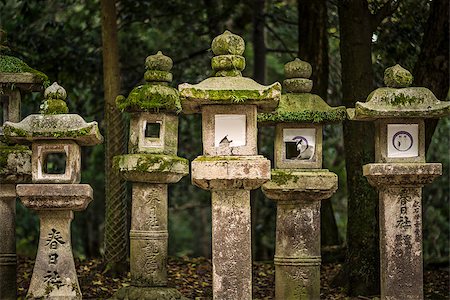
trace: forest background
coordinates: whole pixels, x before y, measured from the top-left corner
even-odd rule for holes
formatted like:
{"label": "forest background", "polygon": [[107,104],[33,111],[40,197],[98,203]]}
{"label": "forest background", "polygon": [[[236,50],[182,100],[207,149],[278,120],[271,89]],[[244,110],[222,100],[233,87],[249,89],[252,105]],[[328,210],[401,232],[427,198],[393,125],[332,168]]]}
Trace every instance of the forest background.
{"label": "forest background", "polygon": [[[242,36],[246,42],[246,68],[243,74],[265,84],[283,80],[283,65],[297,56],[313,65],[314,92],[320,95],[331,105],[353,106],[356,101],[363,101],[372,90],[382,85],[384,69],[397,63],[413,72],[416,86],[428,86],[440,100],[449,100],[448,0],[284,0],[249,0],[135,1],[121,0],[116,3],[117,22],[121,94],[127,95],[134,86],[143,83],[145,57],[160,50],[174,60],[173,87],[183,82],[196,83],[211,75],[211,40],[226,29]],[[6,31],[11,54],[22,59],[31,66],[47,74],[52,82],[57,81],[67,90],[69,111],[99,122],[102,132],[106,133],[102,46],[102,14],[100,2],[105,6],[114,6],[113,1],[28,0],[24,1],[0,0],[0,28]],[[353,289],[367,289],[367,284],[378,276],[377,197],[358,170],[362,164],[373,161],[373,128],[366,124],[348,122],[326,126],[324,134],[324,166],[339,175],[339,190],[330,201],[324,201],[322,209],[322,246],[334,249],[333,255],[346,257],[347,264],[355,266],[352,270],[347,269],[347,281],[359,277]],[[427,162],[443,162],[444,174],[423,191],[423,213],[424,259],[426,264],[449,264],[449,148],[450,118],[444,118],[437,124],[428,122],[428,141]],[[169,253],[174,256],[211,257],[211,232],[210,193],[191,185],[187,176],[178,184],[171,186],[169,198]],[[105,189],[105,144],[83,150],[82,182],[93,185],[95,199],[85,212],[76,213],[72,226],[75,257],[100,257],[105,254]],[[276,206],[259,191],[251,194],[254,260],[272,260],[274,252]],[[17,202],[17,253],[34,257],[38,241],[38,218]],[[190,116],[180,114],[179,156],[192,160],[202,153],[200,115]],[[259,152],[273,161],[273,128],[261,128],[259,132]],[[36,94],[24,98],[23,116],[38,112],[42,95]],[[127,205],[121,212],[122,229],[126,235],[130,212],[130,191],[128,187]],[[124,133],[123,140],[115,141],[125,146],[128,138]],[[128,116],[121,114],[126,125]]]}

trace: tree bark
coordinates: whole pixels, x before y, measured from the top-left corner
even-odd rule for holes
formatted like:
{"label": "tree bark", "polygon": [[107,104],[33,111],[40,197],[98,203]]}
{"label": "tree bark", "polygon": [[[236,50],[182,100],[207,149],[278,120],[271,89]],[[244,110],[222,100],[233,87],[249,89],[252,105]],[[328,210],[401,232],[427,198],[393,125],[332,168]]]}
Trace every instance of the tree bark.
{"label": "tree bark", "polygon": [[[378,204],[378,197],[376,192],[362,175],[362,165],[374,162],[374,125],[370,122],[360,122],[346,121],[343,126],[347,176],[348,198],[347,251],[345,272],[347,277],[349,295],[370,295],[379,294],[379,273]],[[340,33],[340,49],[342,68],[342,81],[343,103],[346,107],[354,107],[356,101],[364,101],[374,87],[374,78],[371,57],[371,40],[373,32],[372,16],[369,11],[367,1],[339,1],[338,6]]]}
{"label": "tree bark", "polygon": [[105,179],[106,199],[105,208],[106,212],[105,219],[105,260],[108,265],[108,270],[117,271],[121,271],[126,268],[128,239],[127,214],[127,198],[125,181],[120,178],[119,173],[112,169],[112,163],[113,157],[124,153],[126,144],[125,133],[125,124],[121,112],[115,107],[115,99],[120,90],[119,50],[118,47],[117,24],[117,14],[114,0],[101,0],[103,63],[103,67],[105,102],[105,142],[106,146],[105,153]]}
{"label": "tree bark", "polygon": [[[449,90],[449,81],[448,77],[449,71],[449,1],[435,0],[431,2],[430,13],[424,35],[418,60],[414,68],[414,86],[423,86],[428,88],[435,94],[438,99],[442,100],[446,100]],[[426,129],[425,138],[426,150],[428,150],[434,132],[438,122],[437,119],[426,120]]]}
{"label": "tree bark", "polygon": [[[321,97],[326,100],[327,96],[329,68],[328,57],[327,13],[326,0],[298,0],[298,57],[308,62],[312,65],[313,71],[311,78],[313,81],[313,86],[312,93],[318,94]],[[337,245],[340,243],[337,225],[335,219],[331,199],[322,201],[320,217],[321,217],[321,241],[322,245]]]}
{"label": "tree bark", "polygon": [[253,0],[253,38],[254,60],[254,71],[253,76],[254,80],[261,84],[265,84],[266,78],[266,52],[265,37],[265,0]]}

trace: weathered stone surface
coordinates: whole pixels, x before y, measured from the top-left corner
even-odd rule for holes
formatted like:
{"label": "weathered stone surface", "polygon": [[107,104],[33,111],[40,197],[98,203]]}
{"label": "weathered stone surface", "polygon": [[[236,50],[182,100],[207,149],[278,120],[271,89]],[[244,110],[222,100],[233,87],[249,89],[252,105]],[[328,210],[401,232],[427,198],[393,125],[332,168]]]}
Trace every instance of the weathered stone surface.
{"label": "weathered stone surface", "polygon": [[381,299],[423,299],[422,237],[421,196],[421,189],[423,185],[429,183],[442,174],[442,165],[438,163],[387,163],[385,164],[370,164],[363,166],[363,174],[367,177],[370,184],[375,186],[379,189],[380,225],[380,249],[381,271]]}
{"label": "weathered stone surface", "polygon": [[167,286],[167,266],[168,246],[167,205],[168,199],[167,184],[133,183],[132,206],[132,215],[130,237],[130,271],[132,279],[132,285],[136,286],[149,287]]}
{"label": "weathered stone surface", "polygon": [[279,122],[300,123],[333,123],[340,122],[346,119],[347,115],[345,106],[331,107],[319,96],[314,94],[293,92],[282,94],[280,102],[275,112],[271,113],[262,113],[258,114],[258,122],[265,124],[271,124]]}
{"label": "weathered stone surface", "polygon": [[380,234],[381,278],[381,298],[397,300],[404,299],[423,299],[423,277],[422,244],[421,187],[400,187],[387,187],[380,189],[379,195],[380,199]]}
{"label": "weathered stone surface", "polygon": [[438,163],[388,163],[384,164],[380,163],[378,164],[368,164],[363,166],[363,175],[366,176],[370,184],[377,187],[392,186],[401,186],[405,185],[422,186],[431,182],[442,174],[442,164]]}
{"label": "weathered stone surface", "polygon": [[19,123],[6,122],[4,126],[4,134],[7,139],[13,142],[19,143],[30,142],[40,140],[63,139],[76,141],[81,146],[89,146],[96,145],[102,142],[103,138],[99,131],[97,122],[86,123],[81,116],[74,114],[61,114],[57,115],[31,115],[27,117]]}
{"label": "weathered stone surface", "polygon": [[17,265],[16,256],[15,226],[16,208],[16,193],[14,184],[0,184],[0,241],[2,241],[0,244],[0,299],[11,300],[16,300],[16,263]]}
{"label": "weathered stone surface", "polygon": [[148,83],[136,87],[131,91],[127,98],[120,96],[116,98],[116,106],[122,111],[145,111],[156,112],[163,111],[179,113],[181,108],[178,91],[174,88],[159,84],[152,84]]}
{"label": "weathered stone surface", "polygon": [[180,292],[173,288],[161,287],[137,287],[132,286],[126,287],[120,289],[111,299],[114,300],[186,300],[189,298],[184,297]]}
{"label": "weathered stone surface", "polygon": [[252,298],[252,267],[251,242],[250,191],[246,190],[212,190],[212,242],[213,256],[212,260],[213,268],[213,291],[214,299],[226,299],[233,300],[237,299],[248,300]]}
{"label": "weathered stone surface", "polygon": [[[144,153],[149,153],[173,155],[177,155],[178,141],[178,117],[174,115],[163,113],[136,112],[131,113],[130,126],[130,133],[128,147],[129,154]],[[146,125],[150,123],[156,123],[160,125],[159,138],[149,138],[145,136]]]}
{"label": "weathered stone surface", "polygon": [[188,160],[176,156],[153,154],[128,154],[114,157],[113,167],[121,172],[122,176],[128,181],[137,182],[162,183],[176,183],[184,176],[188,174],[189,170],[189,164]]}
{"label": "weathered stone surface", "polygon": [[245,68],[245,58],[239,55],[217,55],[219,56],[214,56],[211,60],[211,65],[212,69],[216,71],[225,70],[234,70],[243,71]]}
{"label": "weathered stone surface", "polygon": [[407,70],[402,67],[398,64],[394,66],[390,67],[385,70],[384,75],[384,82],[387,87],[400,88],[408,87],[412,84],[413,80],[413,77],[411,73]]}
{"label": "weathered stone surface", "polygon": [[23,91],[41,91],[43,83],[48,82],[48,78],[45,74],[34,69],[30,67],[24,62],[18,58],[12,56],[4,55],[0,55],[0,86],[4,87],[8,87],[13,85]]}
{"label": "weathered stone surface", "polygon": [[31,181],[31,152],[28,147],[24,146],[0,146],[0,183],[23,183]]}
{"label": "weathered stone surface", "polygon": [[156,70],[168,72],[172,69],[173,65],[173,62],[171,58],[165,55],[160,51],[158,51],[157,54],[148,56],[145,61],[145,65],[146,69],[151,70]]}
{"label": "weathered stone surface", "polygon": [[303,61],[298,58],[294,60],[289,62],[284,65],[284,70],[285,78],[289,79],[294,78],[303,78],[307,79],[311,77],[312,73],[312,65],[307,62]]}
{"label": "weathered stone surface", "polygon": [[[256,117],[257,109],[255,105],[241,105],[237,106],[223,105],[208,105],[202,107],[202,130],[203,152],[205,156],[232,156],[257,155],[257,128]],[[233,147],[229,145],[222,145],[216,148],[215,141],[215,116],[221,114],[229,115],[233,114],[240,115],[245,115],[246,120],[245,127],[245,145]]]}
{"label": "weathered stone surface", "polygon": [[180,92],[181,104],[185,113],[197,113],[201,112],[201,105],[232,105],[243,104],[256,105],[259,110],[268,112],[274,110],[277,106],[280,98],[281,90],[281,86],[278,82],[268,86],[264,86],[259,84],[250,78],[241,77],[241,72],[245,66],[245,59],[241,56],[245,49],[245,44],[242,38],[226,30],[224,34],[217,36],[212,43],[212,49],[215,55],[212,60],[212,66],[215,72],[215,77],[206,79],[198,84],[193,85],[186,83],[179,85],[178,89]]}
{"label": "weathered stone surface", "polygon": [[272,111],[277,107],[281,93],[281,86],[278,82],[268,86],[264,86],[259,84],[250,78],[240,77],[213,77],[206,79],[197,85],[192,85],[186,83],[179,85],[180,97],[184,113],[199,113],[201,105],[233,104],[237,105],[242,104],[248,104],[257,105],[259,111]]}
{"label": "weathered stone surface", "polygon": [[[63,140],[59,141],[53,140],[55,141],[37,141],[32,144],[32,183],[79,183],[81,179],[81,157],[80,146],[75,142]],[[45,172],[46,157],[51,154],[55,154],[60,153],[65,155],[65,170],[63,174],[50,174]]]}
{"label": "weathered stone surface", "polygon": [[272,172],[271,180],[262,185],[262,190],[267,197],[273,200],[282,201],[304,200],[307,201],[317,201],[330,198],[336,191],[338,187],[338,178],[336,174],[324,169],[308,171],[306,170],[284,169],[274,169]]}
{"label": "weathered stone surface", "polygon": [[79,285],[76,273],[71,244],[70,224],[74,214],[70,211],[39,211],[40,223],[40,237],[38,250],[29,289],[27,294],[27,298],[63,299],[82,299],[81,291]]}
{"label": "weathered stone surface", "polygon": [[320,200],[327,199],[337,190],[338,176],[327,170],[310,170],[274,169],[271,180],[262,186],[262,190],[268,198],[277,201],[276,247],[275,252],[275,296],[277,300],[298,299],[319,299],[320,291]]}
{"label": "weathered stone surface", "polygon": [[197,186],[203,189],[212,190],[242,189],[249,190],[257,188],[270,179],[270,161],[262,156],[200,156],[193,161],[191,166],[192,170],[192,183]]}
{"label": "weathered stone surface", "polygon": [[[19,89],[2,88],[2,94],[0,94],[0,104],[5,108],[6,103],[6,109],[3,110],[3,122],[10,121],[11,122],[19,122],[21,119],[21,95]],[[0,126],[0,138],[3,134],[3,123]]]}
{"label": "weathered stone surface", "polygon": [[313,81],[309,79],[301,78],[294,78],[290,79],[285,79],[283,82],[283,86],[286,91],[290,93],[310,93],[312,89],[313,85]]}
{"label": "weathered stone surface", "polygon": [[74,210],[76,211],[85,210],[88,205],[92,200],[93,196],[93,191],[89,184],[19,184],[17,187],[17,194],[20,198],[22,202],[27,208],[40,211],[45,210]]}
{"label": "weathered stone surface", "polygon": [[245,50],[245,43],[243,39],[239,36],[234,34],[227,30],[223,34],[219,35],[213,39],[211,46],[212,51],[216,55],[225,55],[229,54],[236,55],[242,55]]}
{"label": "weathered stone surface", "polygon": [[439,101],[429,89],[422,87],[407,87],[412,79],[406,74],[407,70],[400,70],[396,66],[391,69],[388,68],[385,73],[385,82],[389,87],[379,88],[372,92],[367,98],[365,102],[356,102],[354,109],[347,109],[349,119],[356,120],[372,120],[382,118],[437,118],[450,115],[450,102],[446,101]]}
{"label": "weathered stone surface", "polygon": [[154,113],[165,112],[177,113],[181,112],[181,107],[178,90],[169,86],[168,83],[172,81],[172,75],[170,71],[173,65],[172,59],[164,55],[160,51],[155,55],[151,55],[146,58],[146,70],[144,77],[147,83],[133,88],[127,98],[121,95],[116,98],[116,105],[121,111],[136,112],[150,112]]}

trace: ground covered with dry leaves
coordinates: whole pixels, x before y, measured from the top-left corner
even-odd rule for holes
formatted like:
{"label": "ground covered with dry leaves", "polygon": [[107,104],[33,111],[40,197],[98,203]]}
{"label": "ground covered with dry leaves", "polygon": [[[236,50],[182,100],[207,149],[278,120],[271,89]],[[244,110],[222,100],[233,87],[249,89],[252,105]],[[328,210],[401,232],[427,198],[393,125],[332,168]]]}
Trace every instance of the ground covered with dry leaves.
{"label": "ground covered with dry leaves", "polygon": [[[212,299],[212,269],[210,260],[203,258],[170,258],[169,262],[168,275],[169,285],[176,288],[190,299]],[[77,271],[84,299],[107,299],[120,288],[130,285],[130,273],[120,277],[112,278],[103,274],[103,266],[100,259],[90,259],[82,261],[76,261]],[[274,265],[270,262],[256,262],[253,267],[253,299],[274,299]],[[424,276],[425,299],[449,299],[449,269],[442,269],[426,270]],[[331,287],[331,281],[340,270],[341,264],[336,263],[332,264],[324,264],[321,269],[321,299],[373,299],[366,297],[348,298],[342,288]],[[28,288],[34,262],[30,259],[19,257],[18,278],[19,299],[24,299]]]}

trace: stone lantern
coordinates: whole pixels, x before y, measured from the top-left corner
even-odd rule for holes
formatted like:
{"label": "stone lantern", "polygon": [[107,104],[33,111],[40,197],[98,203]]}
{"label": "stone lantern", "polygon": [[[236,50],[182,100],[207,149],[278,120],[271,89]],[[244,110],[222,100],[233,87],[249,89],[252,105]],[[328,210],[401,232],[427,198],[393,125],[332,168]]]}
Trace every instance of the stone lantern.
{"label": "stone lantern", "polygon": [[31,143],[32,148],[31,167],[32,180],[33,184],[18,184],[17,193],[25,207],[36,211],[40,218],[40,236],[38,250],[27,298],[47,298],[81,299],[81,293],[75,269],[71,243],[70,224],[73,217],[73,211],[82,211],[87,207],[93,196],[92,188],[87,184],[80,184],[81,160],[80,147],[96,145],[103,141],[96,122],[87,123],[77,114],[67,114],[68,110],[66,103],[66,91],[56,83],[44,90],[44,101],[41,106],[41,114],[30,115],[19,123],[6,122],[4,126],[5,137],[12,142],[21,143]]}
{"label": "stone lantern", "polygon": [[423,299],[422,233],[422,215],[421,192],[424,185],[431,182],[442,173],[442,165],[438,163],[425,163],[425,131],[424,118],[439,118],[450,114],[450,102],[440,102],[429,89],[421,87],[410,87],[413,80],[411,73],[400,66],[396,65],[386,69],[384,76],[384,82],[387,87],[379,88],[370,94],[365,102],[357,102],[354,109],[348,109],[349,118],[353,120],[375,122],[375,163],[363,166],[363,173],[371,184],[379,190],[381,285],[381,299]]}
{"label": "stone lantern", "polygon": [[181,84],[179,88],[184,113],[202,113],[203,149],[204,155],[196,158],[192,163],[192,184],[212,192],[212,253],[213,275],[213,299],[252,299],[251,221],[250,216],[250,190],[258,188],[270,178],[270,161],[257,154],[257,111],[273,111],[279,102],[281,87],[279,83],[264,87],[249,78],[242,77],[241,72],[245,66],[245,60],[243,56],[245,45],[242,38],[227,31],[217,37],[212,42],[213,57],[211,63],[215,75],[195,85]]}
{"label": "stone lantern", "polygon": [[274,261],[275,267],[275,299],[319,299],[320,295],[320,201],[331,197],[337,189],[338,180],[337,175],[322,168],[322,136],[323,124],[339,122],[346,118],[346,112],[345,107],[331,108],[320,96],[310,93],[313,84],[310,78],[312,71],[311,65],[297,58],[284,66],[286,78],[283,83],[286,93],[281,96],[280,104],[274,113],[258,114],[258,120],[261,124],[270,125],[275,125],[275,168],[272,172],[272,180],[262,185],[262,190],[267,197],[277,202],[276,244]]}
{"label": "stone lantern", "polygon": [[132,182],[132,209],[130,239],[130,260],[131,286],[123,288],[116,293],[113,299],[185,299],[176,289],[167,287],[168,226],[168,184],[178,182],[181,178],[189,173],[189,165],[188,160],[177,156],[178,132],[178,114],[181,110],[178,90],[167,85],[172,81],[171,69],[173,64],[170,58],[159,52],[146,58],[145,84],[135,87],[127,97],[120,96],[116,99],[118,108],[131,113],[129,143],[129,154],[114,157],[114,168],[118,170],[126,180]]}
{"label": "stone lantern", "polygon": [[15,57],[4,55],[0,55],[0,240],[3,241],[0,245],[0,299],[16,299],[16,253],[15,230],[16,184],[31,181],[31,152],[28,147],[16,145],[7,142],[3,136],[3,126],[6,121],[19,122],[21,119],[21,96],[26,93],[41,90],[43,81],[47,81],[47,76],[31,68],[21,60]]}

